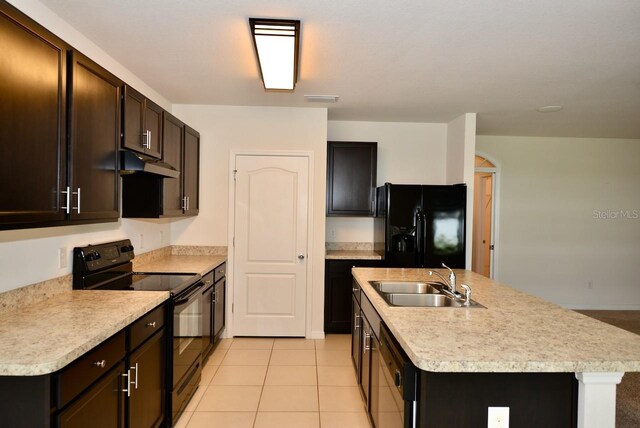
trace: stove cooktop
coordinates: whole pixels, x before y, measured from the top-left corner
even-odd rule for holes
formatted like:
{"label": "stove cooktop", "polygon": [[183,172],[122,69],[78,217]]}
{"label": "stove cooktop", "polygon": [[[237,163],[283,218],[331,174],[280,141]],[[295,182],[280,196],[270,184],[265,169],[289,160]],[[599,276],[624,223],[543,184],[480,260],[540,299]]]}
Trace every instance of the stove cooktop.
{"label": "stove cooktop", "polygon": [[200,276],[196,274],[177,274],[155,273],[139,273],[135,272],[131,277],[132,280],[128,288],[129,290],[146,291],[170,291],[174,294],[186,288],[195,283],[199,280]]}

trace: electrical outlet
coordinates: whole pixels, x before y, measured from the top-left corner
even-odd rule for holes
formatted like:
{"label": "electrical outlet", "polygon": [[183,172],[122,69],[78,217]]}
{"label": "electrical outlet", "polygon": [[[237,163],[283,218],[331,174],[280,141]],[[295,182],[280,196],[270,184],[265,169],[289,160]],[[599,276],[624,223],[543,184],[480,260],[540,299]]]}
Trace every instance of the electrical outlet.
{"label": "electrical outlet", "polygon": [[58,249],[58,253],[59,269],[63,269],[67,267],[67,253],[66,248],[62,247]]}
{"label": "electrical outlet", "polygon": [[488,407],[488,428],[509,428],[509,407]]}

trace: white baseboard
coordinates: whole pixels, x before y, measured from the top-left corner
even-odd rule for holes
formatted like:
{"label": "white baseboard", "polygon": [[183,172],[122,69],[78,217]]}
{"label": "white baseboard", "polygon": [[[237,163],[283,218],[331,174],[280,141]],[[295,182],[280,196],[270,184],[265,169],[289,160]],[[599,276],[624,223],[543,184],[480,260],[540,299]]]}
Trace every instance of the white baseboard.
{"label": "white baseboard", "polygon": [[307,338],[311,339],[325,339],[325,335],[324,331],[312,331],[310,337]]}

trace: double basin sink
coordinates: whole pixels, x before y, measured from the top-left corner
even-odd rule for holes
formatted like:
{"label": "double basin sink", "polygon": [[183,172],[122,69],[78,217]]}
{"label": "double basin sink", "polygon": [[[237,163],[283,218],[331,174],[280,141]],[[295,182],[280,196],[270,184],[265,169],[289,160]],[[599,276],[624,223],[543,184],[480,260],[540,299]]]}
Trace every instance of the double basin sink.
{"label": "double basin sink", "polygon": [[413,307],[459,307],[463,308],[484,307],[472,299],[469,305],[465,305],[464,298],[456,298],[444,292],[442,288],[448,288],[444,283],[438,282],[404,281],[369,281],[370,284],[390,306]]}

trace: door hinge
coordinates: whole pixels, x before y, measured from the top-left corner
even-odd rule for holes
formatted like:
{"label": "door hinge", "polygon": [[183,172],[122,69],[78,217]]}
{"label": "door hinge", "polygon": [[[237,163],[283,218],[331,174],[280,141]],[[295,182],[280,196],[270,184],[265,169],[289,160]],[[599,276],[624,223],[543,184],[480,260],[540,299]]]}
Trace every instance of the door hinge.
{"label": "door hinge", "polygon": [[490,250],[494,250],[494,245],[492,245],[494,244],[490,245]]}
{"label": "door hinge", "polygon": [[232,247],[235,247],[235,237],[236,236],[232,237]]}
{"label": "door hinge", "polygon": [[233,172],[234,181],[236,181],[236,178],[238,170],[236,169],[234,169]]}
{"label": "door hinge", "polygon": [[232,303],[232,308],[231,312],[234,313],[234,303]]}

